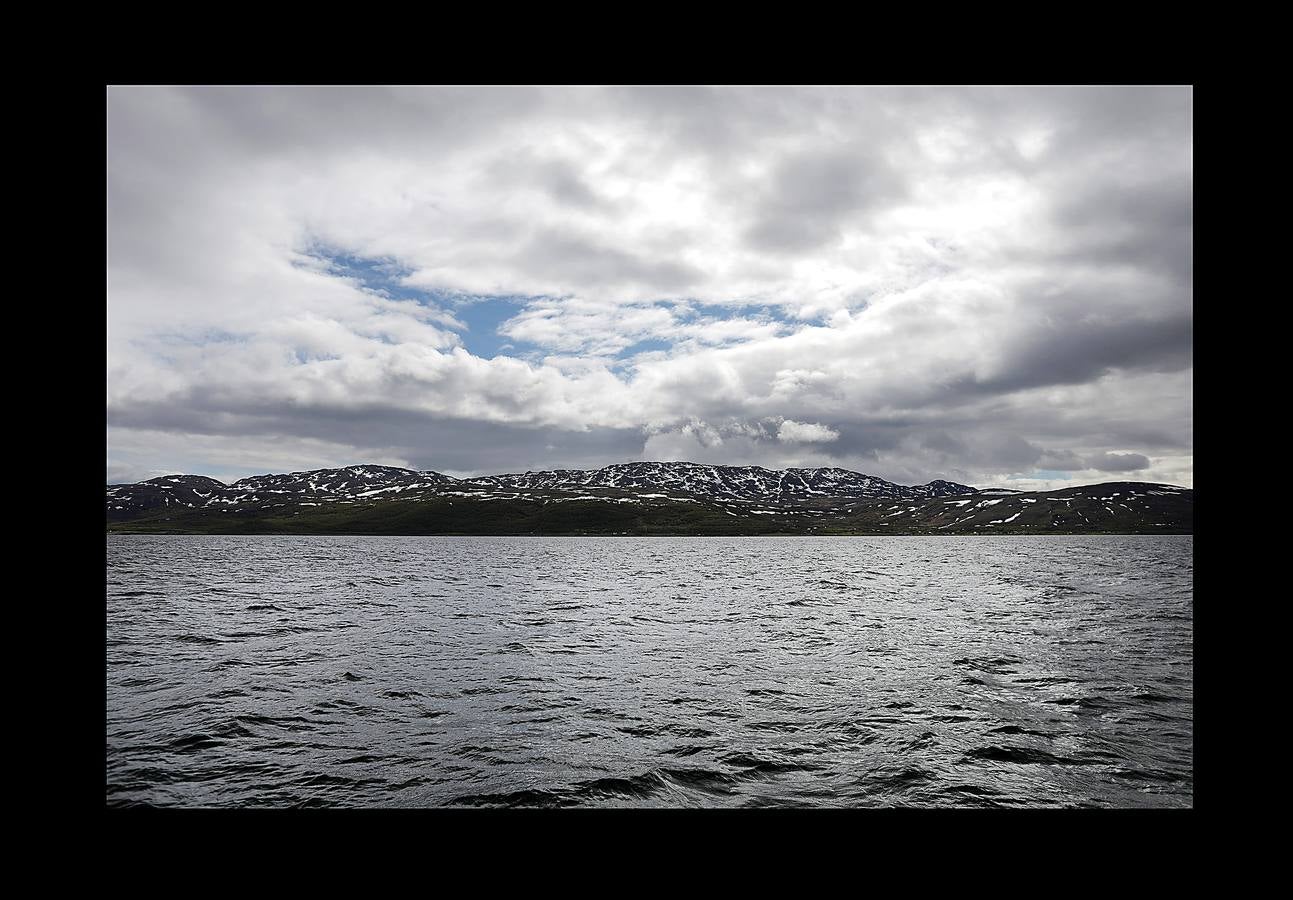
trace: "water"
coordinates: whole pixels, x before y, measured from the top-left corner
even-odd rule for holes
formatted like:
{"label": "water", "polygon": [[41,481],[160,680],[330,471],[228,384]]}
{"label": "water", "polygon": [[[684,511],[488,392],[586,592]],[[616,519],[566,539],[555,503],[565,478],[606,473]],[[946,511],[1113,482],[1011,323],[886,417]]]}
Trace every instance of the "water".
{"label": "water", "polygon": [[1114,806],[1193,805],[1193,537],[561,538],[170,536],[113,536],[107,538],[107,803],[176,806]]}

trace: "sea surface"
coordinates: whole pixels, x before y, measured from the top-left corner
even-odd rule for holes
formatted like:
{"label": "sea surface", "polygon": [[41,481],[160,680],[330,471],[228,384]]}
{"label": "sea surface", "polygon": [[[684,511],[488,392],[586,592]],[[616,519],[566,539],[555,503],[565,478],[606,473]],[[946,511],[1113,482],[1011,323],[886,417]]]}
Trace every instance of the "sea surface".
{"label": "sea surface", "polygon": [[305,807],[1191,807],[1193,802],[1193,538],[1187,536],[601,538],[210,536],[108,535],[106,554],[106,789],[108,806]]}

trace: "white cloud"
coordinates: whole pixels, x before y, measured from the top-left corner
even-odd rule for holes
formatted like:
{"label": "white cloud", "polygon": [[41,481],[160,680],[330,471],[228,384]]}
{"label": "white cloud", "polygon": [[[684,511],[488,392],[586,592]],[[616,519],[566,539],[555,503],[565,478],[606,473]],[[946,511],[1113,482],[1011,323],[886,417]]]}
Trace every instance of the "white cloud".
{"label": "white cloud", "polygon": [[[109,92],[109,464],[113,471],[193,470],[229,474],[243,446],[247,468],[350,462],[435,459],[425,435],[433,432],[460,471],[471,466],[470,440],[490,463],[528,469],[542,460],[619,461],[636,453],[696,454],[717,462],[842,464],[911,482],[944,475],[977,484],[1028,476],[1050,459],[1102,460],[1128,477],[1192,479],[1192,180],[1189,88],[111,88]],[[482,328],[445,296],[518,295],[499,332],[513,345],[491,360],[471,352]],[[395,264],[401,287],[444,295],[384,296],[322,258],[320,248]]]}
{"label": "white cloud", "polygon": [[789,443],[816,443],[836,441],[839,437],[839,432],[826,426],[812,423],[802,423],[787,419],[782,422],[777,432],[778,440]]}

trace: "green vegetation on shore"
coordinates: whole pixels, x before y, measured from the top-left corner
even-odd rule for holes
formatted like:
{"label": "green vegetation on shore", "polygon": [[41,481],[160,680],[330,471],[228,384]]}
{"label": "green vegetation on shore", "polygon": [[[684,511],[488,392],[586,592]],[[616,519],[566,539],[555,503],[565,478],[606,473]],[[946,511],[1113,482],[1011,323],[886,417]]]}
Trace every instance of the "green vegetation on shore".
{"label": "green vegetation on shore", "polygon": [[1192,534],[1192,522],[1177,520],[1164,525],[1128,527],[1127,523],[1094,523],[1089,527],[1057,527],[1052,524],[1028,523],[972,527],[896,527],[885,525],[879,511],[871,509],[827,515],[793,512],[782,515],[734,515],[720,507],[690,502],[618,503],[594,500],[479,500],[445,497],[411,501],[386,500],[378,502],[316,506],[285,505],[271,509],[220,510],[169,508],[126,521],[108,522],[107,533],[184,534],[424,535],[762,535],[1112,534]]}

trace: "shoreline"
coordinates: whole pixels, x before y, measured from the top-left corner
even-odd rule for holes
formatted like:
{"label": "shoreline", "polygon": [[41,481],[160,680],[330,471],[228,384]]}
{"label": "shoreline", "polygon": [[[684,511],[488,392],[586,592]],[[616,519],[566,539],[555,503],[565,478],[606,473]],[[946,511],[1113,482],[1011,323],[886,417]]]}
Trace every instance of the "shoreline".
{"label": "shoreline", "polygon": [[527,532],[505,533],[429,532],[316,532],[294,531],[210,531],[107,529],[106,535],[189,536],[307,537],[395,537],[544,538],[562,537],[581,538],[654,538],[658,537],[717,538],[747,537],[755,538],[924,537],[936,538],[963,537],[1132,536],[1193,536],[1193,530],[1165,529],[1159,531],[1023,531],[1015,530],[935,533],[907,531],[816,533],[789,532],[735,533],[586,533],[564,532],[543,533]]}

